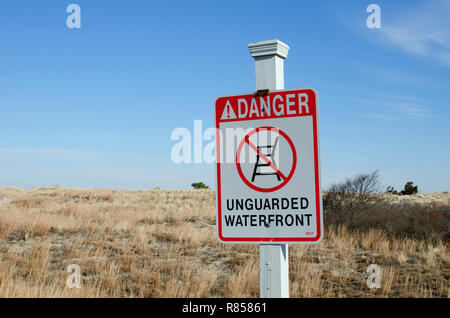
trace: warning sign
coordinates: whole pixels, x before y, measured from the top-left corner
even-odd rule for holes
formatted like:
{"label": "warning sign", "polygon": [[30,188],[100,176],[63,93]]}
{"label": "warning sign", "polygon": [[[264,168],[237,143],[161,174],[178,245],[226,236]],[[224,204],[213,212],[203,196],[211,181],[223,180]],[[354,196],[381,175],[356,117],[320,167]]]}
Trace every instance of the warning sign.
{"label": "warning sign", "polygon": [[228,102],[225,106],[221,119],[221,120],[236,119],[236,116],[232,107],[231,108],[231,104]]}
{"label": "warning sign", "polygon": [[320,180],[317,102],[316,92],[311,89],[275,91],[264,97],[253,94],[217,98],[215,106],[216,117],[217,195],[217,217],[218,237],[222,242],[241,243],[315,243],[320,241],[323,234],[322,205]]}

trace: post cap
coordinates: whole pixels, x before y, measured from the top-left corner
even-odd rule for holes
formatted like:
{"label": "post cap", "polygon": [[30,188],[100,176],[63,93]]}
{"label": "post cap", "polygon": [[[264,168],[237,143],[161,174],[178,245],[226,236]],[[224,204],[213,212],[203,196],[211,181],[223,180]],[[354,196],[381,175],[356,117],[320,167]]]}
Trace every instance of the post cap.
{"label": "post cap", "polygon": [[278,56],[284,59],[286,59],[290,48],[287,44],[277,39],[273,40],[270,40],[250,43],[248,46],[251,54],[253,58],[264,56]]}

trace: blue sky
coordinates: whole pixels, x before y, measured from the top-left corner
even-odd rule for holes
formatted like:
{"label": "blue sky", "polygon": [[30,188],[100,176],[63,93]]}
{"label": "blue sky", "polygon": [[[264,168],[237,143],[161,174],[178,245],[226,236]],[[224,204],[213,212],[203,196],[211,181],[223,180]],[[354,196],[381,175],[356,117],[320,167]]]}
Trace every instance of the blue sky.
{"label": "blue sky", "polygon": [[[379,170],[383,187],[391,185],[398,189],[408,181],[414,181],[422,192],[448,191],[450,187],[450,2],[442,0],[428,1],[162,1],[44,0],[40,1],[3,0],[0,8],[0,186],[16,186],[24,188],[59,185],[77,187],[140,189],[155,188],[189,188],[192,182],[200,180],[215,186],[215,164],[172,164],[170,153],[176,142],[170,139],[172,131],[179,126],[193,130],[194,120],[202,120],[204,129],[213,127],[214,101],[219,96],[253,92],[255,88],[254,64],[247,47],[247,43],[278,38],[292,47],[285,65],[285,88],[313,87],[319,92],[322,175],[323,187],[357,174]],[[370,29],[366,27],[367,7],[371,2],[381,6],[381,29]],[[66,7],[74,2],[81,7],[81,29],[68,29]]]}

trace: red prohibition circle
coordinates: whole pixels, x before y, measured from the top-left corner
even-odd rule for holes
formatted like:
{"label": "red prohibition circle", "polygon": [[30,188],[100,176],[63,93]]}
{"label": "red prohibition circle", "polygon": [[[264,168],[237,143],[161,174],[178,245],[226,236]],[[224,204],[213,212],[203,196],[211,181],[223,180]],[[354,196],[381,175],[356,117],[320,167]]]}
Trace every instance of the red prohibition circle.
{"label": "red prohibition circle", "polygon": [[[297,154],[293,143],[289,136],[281,130],[277,128],[273,127],[265,126],[267,127],[260,127],[253,130],[245,136],[239,145],[237,150],[236,157],[236,164],[238,172],[241,178],[245,184],[254,190],[260,192],[273,192],[278,190],[285,186],[289,182],[293,175],[295,171],[297,163]],[[293,157],[293,163],[290,171],[288,175],[281,184],[271,188],[264,188],[253,185],[245,176],[242,171],[241,164],[239,159],[240,159],[241,152],[245,143],[249,140],[250,136],[254,134],[264,130],[275,131],[285,138],[289,145],[292,151]]]}

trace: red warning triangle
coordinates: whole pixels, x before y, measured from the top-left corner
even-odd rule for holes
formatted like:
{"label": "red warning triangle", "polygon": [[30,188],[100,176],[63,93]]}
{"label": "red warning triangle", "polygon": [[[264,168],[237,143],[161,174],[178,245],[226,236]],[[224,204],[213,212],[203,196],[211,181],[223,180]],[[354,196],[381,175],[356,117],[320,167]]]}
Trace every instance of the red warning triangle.
{"label": "red warning triangle", "polygon": [[228,100],[225,106],[224,111],[221,117],[221,120],[236,119],[237,117],[229,101]]}

